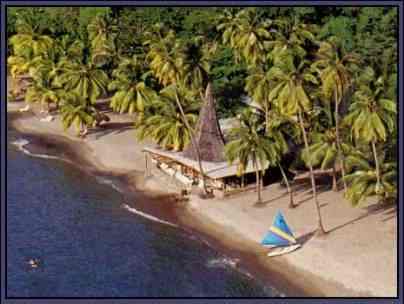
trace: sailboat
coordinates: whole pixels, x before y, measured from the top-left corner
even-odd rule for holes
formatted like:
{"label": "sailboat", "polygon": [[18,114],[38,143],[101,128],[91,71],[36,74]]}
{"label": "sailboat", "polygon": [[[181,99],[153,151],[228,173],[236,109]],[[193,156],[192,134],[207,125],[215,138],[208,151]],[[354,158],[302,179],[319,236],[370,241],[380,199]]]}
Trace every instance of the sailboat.
{"label": "sailboat", "polygon": [[267,255],[271,257],[280,255],[288,253],[293,251],[302,246],[297,242],[291,230],[287,224],[281,212],[278,211],[270,228],[268,232],[265,236],[261,243],[262,245],[267,247],[271,247],[270,251]]}

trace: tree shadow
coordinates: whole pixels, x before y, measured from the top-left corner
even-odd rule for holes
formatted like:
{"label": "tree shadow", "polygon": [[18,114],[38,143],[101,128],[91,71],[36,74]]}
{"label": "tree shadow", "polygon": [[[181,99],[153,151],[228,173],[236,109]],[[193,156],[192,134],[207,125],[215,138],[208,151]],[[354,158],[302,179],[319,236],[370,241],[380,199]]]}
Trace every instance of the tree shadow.
{"label": "tree shadow", "polygon": [[[311,188],[311,186],[308,190],[307,187],[304,192],[306,192],[306,195],[310,195],[310,196],[297,202],[295,207],[299,206],[304,203],[310,201],[313,197],[313,192]],[[317,194],[317,195],[326,191],[330,190],[330,186],[328,185],[318,185],[316,190]],[[328,203],[323,203],[319,206],[322,207],[328,205]],[[299,192],[294,192],[297,193]],[[302,190],[301,192],[303,192]]]}
{"label": "tree shadow", "polygon": [[111,97],[114,95],[109,95],[111,94],[101,97],[103,98],[98,98],[95,104],[96,109],[103,111],[104,110],[111,110],[110,105]]}
{"label": "tree shadow", "polygon": [[258,201],[254,203],[253,207],[258,208],[262,208],[266,206],[266,203],[264,202],[258,202]]}
{"label": "tree shadow", "polygon": [[254,207],[263,207],[282,198],[289,195],[287,192],[285,193],[284,193],[276,197],[269,200],[264,201],[260,203],[256,203],[255,202]]}
{"label": "tree shadow", "polygon": [[296,183],[291,185],[291,188],[294,193],[304,192],[309,190],[310,188],[311,190],[311,185],[310,185],[306,183]]}
{"label": "tree shadow", "polygon": [[[323,187],[325,187],[331,189],[332,187],[332,177],[327,175],[322,175],[324,176],[316,176],[315,179],[316,184],[317,188],[319,188],[323,189]],[[301,189],[307,190],[311,189],[311,181],[309,177],[304,179],[294,180],[292,183],[292,185],[296,191],[303,190]]]}
{"label": "tree shadow", "polygon": [[382,222],[386,222],[393,219],[397,218],[397,215],[395,214],[390,216],[389,216],[383,219],[382,218]]}
{"label": "tree shadow", "polygon": [[392,216],[381,220],[384,222],[393,217],[396,216],[396,206],[390,203],[386,204],[380,203],[376,203],[376,204],[368,206],[363,209],[367,209],[366,213],[358,217],[343,224],[341,224],[331,229],[327,230],[327,234],[343,228],[347,226],[363,219],[371,215],[375,215],[377,214],[384,213],[385,211],[386,215],[394,214]]}
{"label": "tree shadow", "polygon": [[106,123],[99,126],[97,128],[89,129],[87,135],[94,135],[96,140],[97,140],[107,135],[114,134],[119,134],[125,131],[130,130],[134,128],[133,123],[134,122],[109,122],[111,123]]}
{"label": "tree shadow", "polygon": [[315,234],[316,230],[314,230],[301,236],[296,239],[297,243],[302,244],[300,245],[304,245],[306,243],[315,236]]}
{"label": "tree shadow", "polygon": [[295,207],[299,206],[304,203],[313,199],[313,196],[309,196],[309,197],[302,200],[299,200],[295,205],[297,206]]}

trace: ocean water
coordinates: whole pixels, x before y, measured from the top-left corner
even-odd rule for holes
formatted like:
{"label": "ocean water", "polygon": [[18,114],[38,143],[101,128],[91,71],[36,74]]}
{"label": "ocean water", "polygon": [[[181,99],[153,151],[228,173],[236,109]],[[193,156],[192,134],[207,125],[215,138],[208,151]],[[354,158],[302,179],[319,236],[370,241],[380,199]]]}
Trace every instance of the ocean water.
{"label": "ocean water", "polygon": [[[236,262],[193,235],[179,228],[173,223],[167,222],[128,206],[122,200],[122,196],[112,182],[87,175],[69,164],[43,154],[33,157],[24,146],[28,141],[9,130],[7,177],[7,258],[6,289],[8,297],[270,297],[283,295],[266,282],[260,282],[244,271],[239,269]],[[40,267],[34,269],[27,263],[31,258],[39,260]]]}

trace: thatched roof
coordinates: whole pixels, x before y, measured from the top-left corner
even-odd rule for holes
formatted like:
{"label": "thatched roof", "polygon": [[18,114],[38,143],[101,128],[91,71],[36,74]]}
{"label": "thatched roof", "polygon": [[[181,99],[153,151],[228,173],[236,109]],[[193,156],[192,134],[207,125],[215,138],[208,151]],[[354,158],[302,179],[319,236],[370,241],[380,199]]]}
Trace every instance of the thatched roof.
{"label": "thatched roof", "polygon": [[[205,176],[212,179],[220,179],[232,176],[236,176],[238,171],[238,162],[231,165],[225,161],[221,162],[214,162],[202,161],[202,166]],[[199,165],[197,161],[184,156],[184,152],[169,151],[159,148],[148,147],[144,147],[142,151],[167,158],[181,164],[186,167],[191,168],[197,172],[200,173]],[[250,161],[244,170],[244,174],[255,172],[255,169],[252,162]]]}
{"label": "thatched roof", "polygon": [[[224,140],[217,117],[216,110],[216,104],[212,92],[211,84],[209,83],[206,89],[205,102],[200,112],[195,131],[195,139],[196,143],[199,147],[201,159],[202,160],[210,162],[220,162],[224,161]],[[197,154],[192,145],[190,144],[184,151],[183,156],[196,160],[197,160]]]}

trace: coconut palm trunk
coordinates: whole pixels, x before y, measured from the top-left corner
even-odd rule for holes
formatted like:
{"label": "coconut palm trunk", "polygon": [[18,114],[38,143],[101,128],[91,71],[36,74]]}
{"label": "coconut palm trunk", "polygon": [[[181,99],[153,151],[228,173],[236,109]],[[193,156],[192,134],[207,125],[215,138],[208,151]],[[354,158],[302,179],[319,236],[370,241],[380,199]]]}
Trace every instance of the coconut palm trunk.
{"label": "coconut palm trunk", "polygon": [[335,193],[336,192],[338,191],[337,180],[337,175],[335,165],[334,163],[332,170],[333,168],[332,180],[333,178],[332,185],[332,189]]}
{"label": "coconut palm trunk", "polygon": [[287,189],[290,199],[289,204],[289,208],[294,208],[296,207],[294,203],[293,193],[290,186],[288,179],[281,165],[279,164],[278,166],[280,170],[284,181],[286,185]]}
{"label": "coconut palm trunk", "polygon": [[335,104],[335,114],[336,134],[336,139],[337,153],[337,157],[339,160],[340,165],[341,169],[344,192],[346,192],[347,188],[346,182],[344,176],[345,178],[345,172],[344,165],[343,156],[341,152],[340,138],[339,131],[339,102],[337,94],[337,90],[335,88],[334,92]]}
{"label": "coconut palm trunk", "polygon": [[269,109],[268,102],[265,102],[265,133],[267,134],[269,130]]}
{"label": "coconut palm trunk", "polygon": [[256,182],[257,198],[257,202],[258,204],[262,203],[261,190],[261,182],[260,171],[258,167],[256,159],[254,159],[253,162],[256,174]]}
{"label": "coconut palm trunk", "polygon": [[[311,183],[312,187],[313,195],[313,199],[315,204],[318,217],[318,231],[317,231],[319,235],[322,235],[326,233],[323,225],[319,203],[317,198],[316,185],[312,166],[309,162],[308,167],[309,165]],[[299,108],[298,115],[299,121],[303,136],[305,147],[307,150],[309,146],[308,143],[307,136],[303,121],[301,110]]]}
{"label": "coconut palm trunk", "polygon": [[177,106],[179,107],[182,119],[184,122],[190,134],[191,139],[191,143],[193,147],[193,148],[196,152],[200,173],[202,177],[202,183],[204,194],[204,195],[208,195],[208,193],[206,185],[206,178],[203,169],[201,159],[200,150],[198,144],[196,143],[193,131],[189,124],[182,107],[177,94],[175,94]]}
{"label": "coconut palm trunk", "polygon": [[17,78],[12,78],[11,85],[12,83],[12,90],[11,90],[13,95],[16,97],[17,97],[21,90],[21,80]]}
{"label": "coconut palm trunk", "polygon": [[80,124],[80,130],[79,135],[84,138],[87,134],[88,132],[88,128],[86,124],[82,122]]}
{"label": "coconut palm trunk", "polygon": [[379,189],[380,185],[380,171],[378,159],[376,147],[374,139],[371,143],[372,147],[373,154],[375,162],[376,172],[377,183],[376,184],[376,193]]}

